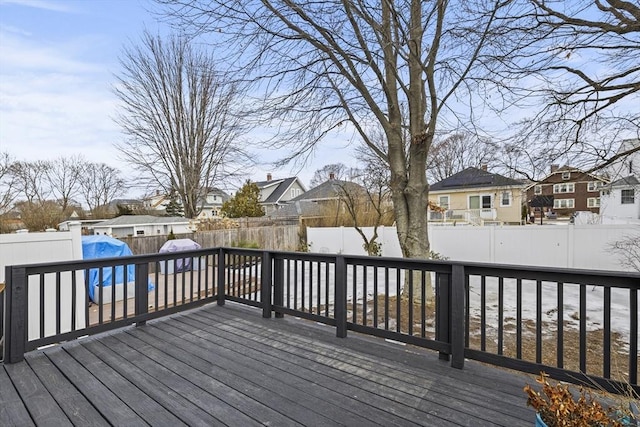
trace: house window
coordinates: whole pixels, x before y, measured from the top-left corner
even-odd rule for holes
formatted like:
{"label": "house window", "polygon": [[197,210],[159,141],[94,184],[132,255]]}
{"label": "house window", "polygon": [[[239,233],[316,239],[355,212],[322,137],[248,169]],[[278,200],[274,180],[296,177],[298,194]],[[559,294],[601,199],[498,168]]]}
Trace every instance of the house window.
{"label": "house window", "polygon": [[599,191],[601,184],[600,182],[595,182],[595,181],[593,182],[588,182],[587,189],[587,191],[592,192]]}
{"label": "house window", "polygon": [[294,198],[300,195],[301,194],[301,190],[297,188],[293,188],[292,190],[291,188],[291,197]]}
{"label": "house window", "polygon": [[634,189],[624,189],[622,190],[621,191],[621,204],[634,204],[635,200],[635,193]]}
{"label": "house window", "polygon": [[536,185],[534,188],[534,194],[537,195],[541,195],[542,193],[542,185]]}
{"label": "house window", "polygon": [[563,172],[562,175],[562,179],[565,180],[569,180],[571,177],[571,173],[569,172]]}
{"label": "house window", "polygon": [[600,198],[598,197],[594,197],[592,198],[588,198],[587,201],[587,207],[592,208],[596,208],[600,207]]}
{"label": "house window", "polygon": [[136,233],[136,235],[144,235],[144,230],[137,230]]}
{"label": "house window", "polygon": [[441,208],[445,209],[449,209],[449,197],[448,195],[446,196],[439,196],[438,200],[438,204]]}
{"label": "house window", "polygon": [[554,194],[561,193],[573,193],[575,189],[575,184],[573,183],[564,183],[560,184],[554,184],[553,188],[553,192]]}
{"label": "house window", "polygon": [[501,195],[501,199],[500,206],[504,207],[508,206],[511,206],[511,192],[509,191],[503,191]]}
{"label": "house window", "polygon": [[491,208],[491,195],[483,195],[481,196],[469,196],[469,209],[487,209]]}
{"label": "house window", "polygon": [[567,209],[574,208],[574,199],[555,199],[554,202],[554,209]]}

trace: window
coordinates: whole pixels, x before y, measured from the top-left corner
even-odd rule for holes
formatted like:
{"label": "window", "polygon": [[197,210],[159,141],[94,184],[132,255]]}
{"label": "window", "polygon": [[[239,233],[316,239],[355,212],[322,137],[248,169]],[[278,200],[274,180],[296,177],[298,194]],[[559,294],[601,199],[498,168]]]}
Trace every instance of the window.
{"label": "window", "polygon": [[507,206],[511,206],[511,192],[509,191],[503,191],[501,195],[501,199],[500,206],[506,207]]}
{"label": "window", "polygon": [[144,230],[137,230],[136,233],[136,235],[144,235]]}
{"label": "window", "polygon": [[441,208],[445,209],[449,209],[449,197],[448,195],[446,196],[439,196],[438,200],[438,204]]}
{"label": "window", "polygon": [[635,193],[634,189],[624,189],[622,190],[621,191],[621,204],[634,204],[635,200]]}
{"label": "window", "polygon": [[538,195],[542,194],[542,185],[536,185],[534,188],[534,194],[536,195]]}
{"label": "window", "polygon": [[569,180],[571,177],[571,173],[569,172],[563,172],[562,175],[562,179],[565,180]]}
{"label": "window", "polygon": [[574,199],[555,199],[554,202],[554,209],[561,209],[574,208]]}
{"label": "window", "polygon": [[587,207],[592,208],[596,208],[600,207],[600,198],[598,197],[594,197],[592,198],[588,198],[587,201]]}
{"label": "window", "polygon": [[565,183],[561,184],[554,184],[553,188],[553,192],[554,194],[561,193],[573,193],[575,188],[575,184],[573,183]]}
{"label": "window", "polygon": [[469,196],[469,209],[487,209],[491,208],[491,195],[483,195],[481,196],[477,195],[475,196]]}
{"label": "window", "polygon": [[587,189],[587,191],[592,192],[599,191],[601,184],[600,182],[588,182]]}
{"label": "window", "polygon": [[301,189],[296,188],[292,188],[294,189],[291,189],[291,197],[294,198],[300,195],[301,193]]}

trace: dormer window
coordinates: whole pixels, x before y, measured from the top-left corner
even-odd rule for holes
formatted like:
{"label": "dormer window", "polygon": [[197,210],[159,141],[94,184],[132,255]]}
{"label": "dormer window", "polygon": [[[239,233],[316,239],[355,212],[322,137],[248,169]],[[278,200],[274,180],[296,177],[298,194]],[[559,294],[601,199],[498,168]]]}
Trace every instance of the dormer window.
{"label": "dormer window", "polygon": [[563,172],[562,175],[562,179],[565,180],[569,180],[571,177],[571,172]]}

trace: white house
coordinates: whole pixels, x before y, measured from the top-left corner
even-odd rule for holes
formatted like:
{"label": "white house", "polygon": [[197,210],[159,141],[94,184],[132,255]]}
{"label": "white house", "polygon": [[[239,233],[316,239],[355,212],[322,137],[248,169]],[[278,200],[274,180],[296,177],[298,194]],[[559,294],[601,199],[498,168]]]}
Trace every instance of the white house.
{"label": "white house", "polygon": [[[640,151],[635,151],[633,153],[620,158],[607,167],[605,171],[611,180],[612,182],[632,175],[640,178]],[[622,153],[627,152],[640,147],[640,139],[634,138],[636,139],[627,139],[622,141],[617,151],[618,155]]]}
{"label": "white house", "polygon": [[172,230],[174,234],[191,233],[190,220],[182,217],[160,217],[145,215],[124,215],[93,225],[94,234],[99,235],[106,235],[117,238],[131,236],[168,235]]}
{"label": "white house", "polygon": [[601,190],[600,203],[600,213],[603,223],[616,223],[629,221],[634,222],[640,220],[640,182],[636,176],[629,176],[617,180]]}
{"label": "white house", "polygon": [[223,203],[230,199],[230,196],[222,190],[215,187],[213,187],[208,189],[205,197],[198,201],[201,207],[201,211],[197,218],[198,219],[206,219],[219,218],[220,209],[222,208]]}

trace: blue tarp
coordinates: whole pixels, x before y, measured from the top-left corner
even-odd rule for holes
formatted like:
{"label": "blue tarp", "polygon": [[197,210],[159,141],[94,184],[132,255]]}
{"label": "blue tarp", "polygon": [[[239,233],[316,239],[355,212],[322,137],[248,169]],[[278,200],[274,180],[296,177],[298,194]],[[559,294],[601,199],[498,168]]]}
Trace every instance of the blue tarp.
{"label": "blue tarp", "polygon": [[[87,260],[91,259],[127,256],[133,255],[127,244],[117,239],[108,236],[100,235],[94,236],[83,236],[82,241],[83,259]],[[111,286],[113,282],[112,273],[113,269],[109,267],[102,268],[102,283],[99,283],[100,273],[98,268],[90,269],[89,274],[89,295],[92,301],[95,301],[94,294],[94,287],[98,285],[105,287]],[[124,284],[124,266],[119,266],[115,268],[115,285]],[[128,265],[126,279],[128,283],[135,281],[135,265]],[[153,290],[153,285],[149,279],[148,286],[148,291]]]}

